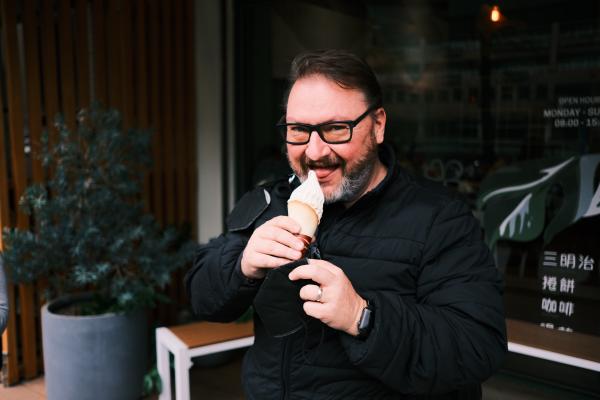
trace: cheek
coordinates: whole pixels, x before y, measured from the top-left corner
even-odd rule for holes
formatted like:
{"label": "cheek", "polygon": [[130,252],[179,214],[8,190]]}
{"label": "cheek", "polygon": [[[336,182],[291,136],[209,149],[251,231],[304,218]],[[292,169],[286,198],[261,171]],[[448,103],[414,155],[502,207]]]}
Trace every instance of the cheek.
{"label": "cheek", "polygon": [[360,154],[361,150],[361,146],[364,146],[364,144],[350,142],[345,144],[339,145],[337,147],[333,147],[336,145],[332,145],[332,150],[336,157],[345,163],[351,164],[356,157]]}
{"label": "cheek", "polygon": [[289,161],[293,164],[299,164],[300,161],[303,156],[304,152],[306,146],[297,146],[287,145],[287,152]]}

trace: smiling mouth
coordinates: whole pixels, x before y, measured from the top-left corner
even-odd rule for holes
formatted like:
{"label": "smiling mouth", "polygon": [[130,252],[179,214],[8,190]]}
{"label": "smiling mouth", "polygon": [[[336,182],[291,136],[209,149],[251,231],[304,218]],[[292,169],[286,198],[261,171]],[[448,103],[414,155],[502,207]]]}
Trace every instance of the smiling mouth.
{"label": "smiling mouth", "polygon": [[311,160],[307,158],[301,161],[301,165],[303,166],[304,172],[308,173],[308,170],[314,170],[320,183],[324,183],[333,175],[336,170],[340,169],[343,171],[345,163],[339,157],[333,156],[328,157],[317,160]]}
{"label": "smiling mouth", "polygon": [[321,167],[312,168],[310,169],[314,170],[319,181],[321,181],[325,180],[341,166],[338,165],[331,165],[333,166]]}

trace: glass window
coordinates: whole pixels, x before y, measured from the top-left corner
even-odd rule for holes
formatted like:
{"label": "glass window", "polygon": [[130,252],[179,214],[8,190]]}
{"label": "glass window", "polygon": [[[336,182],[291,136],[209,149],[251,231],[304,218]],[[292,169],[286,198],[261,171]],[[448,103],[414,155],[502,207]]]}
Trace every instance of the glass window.
{"label": "glass window", "polygon": [[449,101],[449,95],[448,90],[440,90],[438,93],[438,101],[440,102],[444,102],[444,103]]}
{"label": "glass window", "polygon": [[[301,50],[331,47],[347,48],[365,57],[374,69],[384,89],[388,124],[385,140],[393,144],[404,167],[455,189],[466,199],[481,222],[487,240],[506,279],[505,298],[510,337],[516,340],[531,340],[527,344],[599,362],[600,330],[597,314],[600,307],[600,103],[600,19],[600,4],[596,1],[530,1],[500,3],[501,20],[492,22],[484,2],[441,2],[437,1],[403,2],[381,0],[340,2],[284,1],[273,2],[238,2],[238,62],[238,154],[241,165],[238,177],[240,194],[255,183],[250,178],[268,154],[284,170],[285,158],[273,126],[279,118],[289,62]],[[567,334],[560,342],[536,343],[536,337]]]}
{"label": "glass window", "polygon": [[462,88],[454,88],[453,91],[453,97],[454,101],[462,101],[463,95],[463,93]]}
{"label": "glass window", "polygon": [[428,103],[432,103],[434,100],[434,94],[433,90],[427,90],[425,93],[425,102]]}
{"label": "glass window", "polygon": [[512,100],[513,98],[513,87],[509,86],[503,86],[501,92],[502,100]]}
{"label": "glass window", "polygon": [[404,102],[406,98],[406,93],[404,89],[397,89],[395,93],[397,102]]}
{"label": "glass window", "polygon": [[519,86],[518,91],[518,99],[521,100],[529,100],[530,96],[530,87],[528,86]]}
{"label": "glass window", "polygon": [[544,84],[539,84],[536,89],[536,98],[539,100],[547,100],[548,96],[548,89],[546,85]]}

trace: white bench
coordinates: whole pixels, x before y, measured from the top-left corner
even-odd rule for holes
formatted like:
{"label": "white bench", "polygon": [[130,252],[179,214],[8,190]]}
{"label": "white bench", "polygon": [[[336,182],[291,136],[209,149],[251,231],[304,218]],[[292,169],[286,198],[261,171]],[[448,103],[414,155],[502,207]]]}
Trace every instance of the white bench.
{"label": "white bench", "polygon": [[220,323],[200,322],[168,327],[161,327],[156,329],[156,343],[157,369],[162,382],[162,390],[158,400],[171,400],[171,381],[169,359],[169,351],[174,355],[175,383],[175,400],[190,400],[189,369],[192,365],[191,358],[239,348],[251,346],[254,341],[252,321],[244,323]]}

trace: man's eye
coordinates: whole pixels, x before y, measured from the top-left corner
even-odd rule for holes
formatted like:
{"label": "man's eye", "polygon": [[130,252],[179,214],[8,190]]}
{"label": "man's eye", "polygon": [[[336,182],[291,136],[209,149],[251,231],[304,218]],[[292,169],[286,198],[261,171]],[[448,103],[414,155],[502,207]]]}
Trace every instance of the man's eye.
{"label": "man's eye", "polygon": [[329,124],[331,125],[326,125],[322,127],[323,132],[327,133],[328,134],[345,134],[348,130],[348,126],[344,124]]}
{"label": "man's eye", "polygon": [[295,133],[310,133],[310,128],[306,126],[298,125],[290,125],[292,126],[288,126],[288,132]]}

